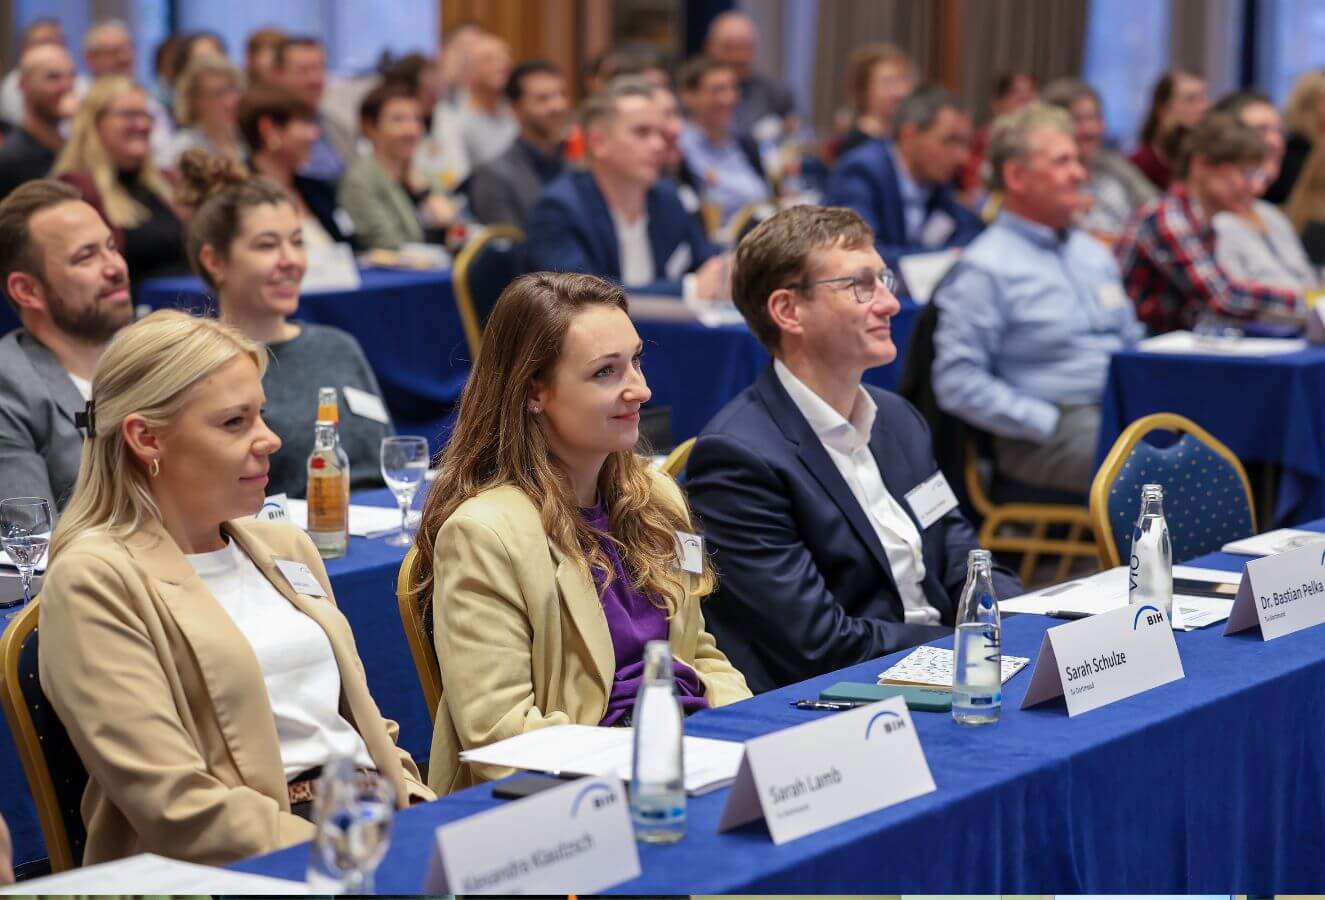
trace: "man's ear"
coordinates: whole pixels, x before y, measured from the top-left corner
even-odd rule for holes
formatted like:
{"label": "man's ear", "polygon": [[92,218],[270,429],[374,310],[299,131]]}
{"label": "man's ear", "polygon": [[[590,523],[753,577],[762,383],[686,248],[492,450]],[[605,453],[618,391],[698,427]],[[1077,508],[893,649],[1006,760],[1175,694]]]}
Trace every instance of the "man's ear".
{"label": "man's ear", "polygon": [[797,301],[794,290],[783,288],[773,291],[769,296],[766,307],[770,318],[776,327],[783,332],[797,334],[803,331],[800,319],[801,306]]}
{"label": "man's ear", "polygon": [[30,273],[14,271],[10,273],[5,283],[6,293],[13,303],[21,309],[44,312],[47,308],[45,287],[39,279]]}

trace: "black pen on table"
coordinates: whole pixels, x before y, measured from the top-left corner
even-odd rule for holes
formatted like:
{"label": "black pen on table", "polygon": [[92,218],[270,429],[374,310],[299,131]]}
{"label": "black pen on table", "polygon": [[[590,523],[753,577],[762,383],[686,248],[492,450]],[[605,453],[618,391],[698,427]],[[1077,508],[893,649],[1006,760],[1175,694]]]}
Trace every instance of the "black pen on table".
{"label": "black pen on table", "polygon": [[850,710],[866,704],[861,702],[849,701],[830,701],[811,699],[798,699],[790,702],[790,705],[798,709],[809,710],[840,711]]}
{"label": "black pen on table", "polygon": [[1092,613],[1066,610],[1051,610],[1046,612],[1046,616],[1069,620],[1078,620],[1090,617]]}

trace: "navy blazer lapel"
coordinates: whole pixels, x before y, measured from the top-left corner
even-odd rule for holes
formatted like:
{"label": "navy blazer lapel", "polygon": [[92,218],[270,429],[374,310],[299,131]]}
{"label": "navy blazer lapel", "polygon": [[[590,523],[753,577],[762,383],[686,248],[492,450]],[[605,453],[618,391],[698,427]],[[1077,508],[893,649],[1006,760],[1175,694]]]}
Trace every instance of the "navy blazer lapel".
{"label": "navy blazer lapel", "polygon": [[583,172],[573,176],[575,185],[586,212],[587,226],[593,233],[595,242],[605,253],[603,274],[607,277],[619,281],[621,277],[620,255],[614,223],[608,206],[591,173]]}
{"label": "navy blazer lapel", "polygon": [[664,270],[677,244],[667,241],[667,227],[671,224],[666,221],[663,210],[662,193],[656,184],[649,189],[646,198],[646,210],[648,218],[647,230],[655,265],[655,279],[664,279],[669,277]]}
{"label": "navy blazer lapel", "polygon": [[900,175],[897,169],[893,154],[893,143],[888,140],[879,140],[877,144],[883,177],[880,183],[882,194],[880,207],[886,217],[885,227],[888,234],[878,236],[886,243],[904,244],[908,243],[908,238],[904,207],[900,185]]}
{"label": "navy blazer lapel", "polygon": [[819,438],[784,388],[770,364],[756,382],[755,388],[774,421],[788,439],[797,445],[800,459],[838,507],[857,535],[880,564],[889,580],[895,583],[883,546],[865,511],[857,500]]}

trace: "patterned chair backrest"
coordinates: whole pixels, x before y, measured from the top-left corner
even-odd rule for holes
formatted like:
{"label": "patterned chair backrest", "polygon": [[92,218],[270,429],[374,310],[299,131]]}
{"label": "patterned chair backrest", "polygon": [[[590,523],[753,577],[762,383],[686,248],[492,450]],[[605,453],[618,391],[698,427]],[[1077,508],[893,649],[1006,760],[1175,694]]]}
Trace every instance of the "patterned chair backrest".
{"label": "patterned chair backrest", "polygon": [[481,333],[497,300],[506,287],[522,273],[522,253],[520,243],[508,237],[498,237],[488,242],[472,260],[468,272],[475,311]]}
{"label": "patterned chair backrest", "polygon": [[1159,447],[1142,440],[1137,442],[1108,489],[1107,506],[1108,523],[1121,559],[1126,560],[1130,551],[1133,528],[1138,515],[1142,485],[1150,483],[1161,484],[1164,490],[1164,510],[1172,545],[1174,563],[1219,550],[1225,543],[1254,535],[1254,520],[1242,473],[1230,460],[1189,432],[1168,447]]}
{"label": "patterned chair backrest", "polygon": [[18,667],[20,689],[45,761],[74,866],[80,865],[86,841],[86,833],[81,813],[81,801],[88,779],[87,773],[61,721],[41,688],[38,671],[38,629],[33,628],[20,645]]}

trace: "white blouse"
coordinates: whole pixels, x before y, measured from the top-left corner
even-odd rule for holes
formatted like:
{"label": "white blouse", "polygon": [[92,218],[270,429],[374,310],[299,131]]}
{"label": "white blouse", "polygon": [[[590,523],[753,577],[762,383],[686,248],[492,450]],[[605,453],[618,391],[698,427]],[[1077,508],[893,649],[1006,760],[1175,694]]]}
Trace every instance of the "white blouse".
{"label": "white blouse", "polygon": [[262,671],[273,713],[286,781],[325,763],[334,756],[352,756],[359,767],[375,767],[361,736],[339,712],[341,689],[339,673],[329,639],[319,625],[292,605],[267,579],[233,540],[224,549],[185,557],[252,646]]}
{"label": "white blouse", "polygon": [[1263,233],[1232,212],[1221,212],[1212,217],[1216,237],[1215,260],[1228,276],[1239,281],[1250,281],[1301,292],[1317,287],[1318,278],[1290,221],[1278,208],[1264,201],[1255,201],[1255,210],[1264,227]]}

